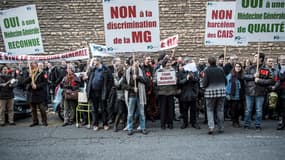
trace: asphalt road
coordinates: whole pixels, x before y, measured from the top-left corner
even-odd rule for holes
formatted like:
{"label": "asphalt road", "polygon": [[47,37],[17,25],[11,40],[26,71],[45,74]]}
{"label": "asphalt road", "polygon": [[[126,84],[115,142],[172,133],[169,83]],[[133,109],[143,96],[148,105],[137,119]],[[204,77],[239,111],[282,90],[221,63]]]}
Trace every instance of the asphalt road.
{"label": "asphalt road", "polygon": [[202,124],[202,130],[197,130],[193,128],[189,128],[182,130],[179,128],[180,124],[176,122],[173,130],[167,129],[162,131],[159,127],[159,121],[146,123],[150,132],[147,136],[136,132],[133,136],[129,136],[123,131],[116,132],[100,130],[96,132],[90,129],[82,128],[76,128],[75,125],[62,128],[61,123],[54,114],[49,113],[49,127],[38,126],[33,128],[27,127],[31,121],[31,117],[16,122],[18,126],[6,126],[0,128],[0,160],[84,160],[86,159],[95,160],[169,160],[182,159],[189,160],[279,160],[283,160],[285,156],[285,131],[279,131],[275,130],[277,121],[264,121],[262,131],[257,133],[254,129],[246,131],[242,129],[231,128],[230,122],[226,122],[225,134],[207,135],[207,126]]}

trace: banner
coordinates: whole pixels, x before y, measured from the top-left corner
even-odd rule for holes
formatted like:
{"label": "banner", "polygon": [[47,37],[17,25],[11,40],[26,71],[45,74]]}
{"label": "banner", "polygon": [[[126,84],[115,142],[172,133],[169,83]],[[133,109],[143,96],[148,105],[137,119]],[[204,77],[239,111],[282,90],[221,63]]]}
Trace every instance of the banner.
{"label": "banner", "polygon": [[164,50],[174,48],[178,46],[178,33],[177,35],[170,37],[169,37],[166,39],[160,41],[160,50]]}
{"label": "banner", "polygon": [[104,20],[104,24],[106,44],[108,48],[107,52],[111,52],[115,53],[122,52],[134,52],[139,51],[148,52],[152,52],[160,50],[160,43],[159,20],[159,13],[158,0],[103,0]]}
{"label": "banner", "polygon": [[235,40],[235,7],[236,3],[234,2],[208,2],[207,5],[206,17],[205,30],[205,37],[204,44],[207,45],[234,45],[232,46],[241,45],[247,45],[247,43],[246,39],[242,39],[238,41]]}
{"label": "banner", "polygon": [[107,53],[108,48],[105,46],[92,43],[90,44],[89,45],[91,51],[92,57],[96,56],[103,57],[114,57],[114,54],[110,53]]}
{"label": "banner", "polygon": [[28,5],[24,6],[0,11],[0,24],[6,51],[9,54],[14,55],[18,55],[35,54],[44,53],[43,45],[40,30],[39,24],[37,16],[36,7],[35,5]]}
{"label": "banner", "polygon": [[65,61],[79,60],[88,59],[89,57],[89,55],[88,48],[84,48],[78,50],[60,54],[50,55],[10,55],[6,53],[0,52],[0,63],[18,63],[22,61],[54,61],[67,60]]}
{"label": "banner", "polygon": [[236,40],[242,39],[246,38],[248,42],[272,42],[285,41],[285,34],[284,30],[285,26],[285,0],[238,0],[237,2],[236,26],[235,31],[236,29]]}
{"label": "banner", "polygon": [[176,85],[176,75],[175,71],[163,72],[159,72],[158,70],[157,75],[157,84],[158,86],[169,85]]}

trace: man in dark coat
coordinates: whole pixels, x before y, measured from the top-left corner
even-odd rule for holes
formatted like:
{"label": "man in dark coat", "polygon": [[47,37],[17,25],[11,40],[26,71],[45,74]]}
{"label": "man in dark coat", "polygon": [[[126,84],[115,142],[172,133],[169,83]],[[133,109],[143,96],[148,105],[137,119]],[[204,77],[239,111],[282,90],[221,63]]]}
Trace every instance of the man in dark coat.
{"label": "man in dark coat", "polygon": [[38,68],[38,64],[34,62],[31,63],[30,75],[24,82],[26,85],[27,83],[28,94],[28,98],[32,111],[32,117],[33,123],[29,126],[31,127],[35,127],[33,126],[39,125],[39,122],[37,114],[37,107],[39,107],[41,115],[42,120],[42,124],[45,126],[47,126],[47,115],[45,109],[45,97],[46,93],[45,92],[45,88],[48,82],[47,80],[48,78],[46,73],[45,75],[45,72],[39,70]]}
{"label": "man in dark coat", "polygon": [[[198,94],[199,86],[199,79],[197,69],[194,63],[191,62],[191,58],[185,58],[185,63],[183,71],[179,72],[178,77],[178,84],[181,89],[180,100],[181,106],[181,110],[183,122],[181,129],[187,128],[188,124],[188,113],[190,107],[190,122],[193,128],[200,129],[200,127],[197,122],[196,117],[197,106],[196,106]],[[191,65],[196,68],[190,69]]]}
{"label": "man in dark coat", "polygon": [[146,75],[146,89],[147,103],[145,108],[146,112],[146,118],[150,119],[148,120],[154,121],[154,117],[158,115],[159,110],[156,108],[155,103],[155,96],[153,90],[153,81],[152,83],[153,75],[153,68],[151,62],[151,58],[150,56],[146,56],[143,65],[141,66],[142,72],[143,70],[145,77]]}
{"label": "man in dark coat", "polygon": [[109,93],[114,83],[113,82],[113,77],[111,73],[108,68],[104,65],[102,63],[100,58],[94,58],[91,62],[95,64],[95,67],[91,68],[89,73],[88,74],[88,82],[86,90],[87,92],[87,98],[91,100],[93,105],[92,108],[92,114],[93,126],[94,124],[93,130],[98,131],[99,129],[99,107],[101,107],[102,113],[103,126],[105,130],[109,130],[108,122],[107,103],[107,99],[109,95]]}

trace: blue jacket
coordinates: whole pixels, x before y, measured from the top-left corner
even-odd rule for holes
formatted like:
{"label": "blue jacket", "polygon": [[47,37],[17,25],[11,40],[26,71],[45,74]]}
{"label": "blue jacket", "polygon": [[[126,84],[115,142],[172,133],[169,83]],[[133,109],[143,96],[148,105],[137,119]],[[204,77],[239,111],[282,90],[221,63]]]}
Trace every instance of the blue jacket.
{"label": "blue jacket", "polygon": [[231,100],[240,100],[240,95],[241,85],[240,80],[236,79],[235,82],[236,87],[235,92],[235,94],[233,95],[231,95],[232,85],[231,81],[232,77],[232,74],[231,73],[226,76],[227,81],[226,92],[227,97],[229,96]]}

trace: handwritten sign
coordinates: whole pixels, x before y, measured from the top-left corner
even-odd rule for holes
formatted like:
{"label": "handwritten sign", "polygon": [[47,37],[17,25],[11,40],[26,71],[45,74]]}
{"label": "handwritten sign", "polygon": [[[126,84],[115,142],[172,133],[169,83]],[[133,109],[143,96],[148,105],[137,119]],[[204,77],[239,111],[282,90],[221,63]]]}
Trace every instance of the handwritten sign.
{"label": "handwritten sign", "polygon": [[176,75],[175,71],[163,72],[159,72],[158,70],[157,75],[157,84],[158,86],[169,85],[176,85]]}

